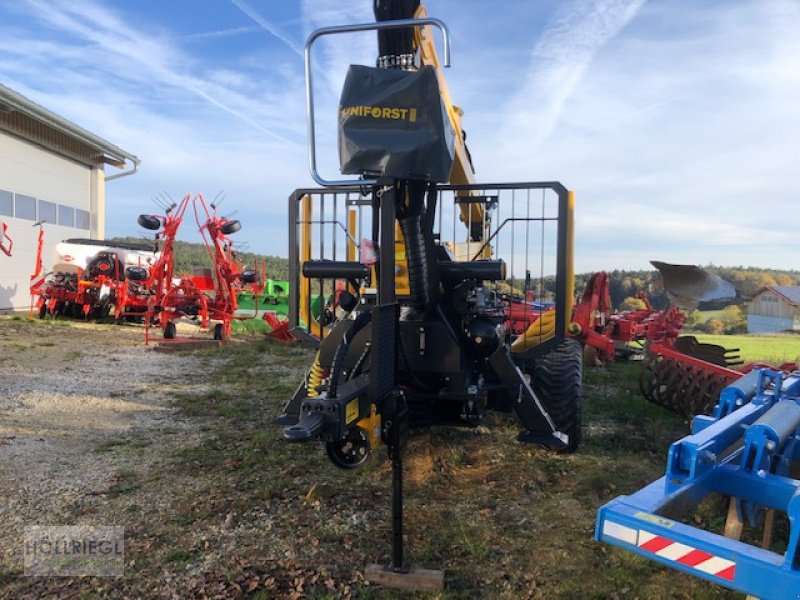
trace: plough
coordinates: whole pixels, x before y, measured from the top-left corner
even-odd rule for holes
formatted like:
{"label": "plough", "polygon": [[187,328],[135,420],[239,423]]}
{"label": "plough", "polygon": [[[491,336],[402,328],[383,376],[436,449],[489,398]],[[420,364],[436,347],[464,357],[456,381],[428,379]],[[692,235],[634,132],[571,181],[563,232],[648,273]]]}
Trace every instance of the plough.
{"label": "plough", "polygon": [[570,328],[571,335],[585,344],[586,354],[603,362],[611,362],[616,354],[637,352],[644,355],[645,363],[640,378],[640,391],[649,401],[687,417],[711,412],[723,388],[754,368],[755,364],[744,365],[736,349],[727,349],[719,345],[699,342],[694,336],[678,336],[687,314],[681,309],[696,307],[700,301],[718,300],[735,296],[736,292],[731,284],[693,265],[676,265],[651,261],[661,274],[664,290],[671,302],[665,310],[654,310],[645,294],[638,295],[646,307],[612,315],[607,273],[595,273],[586,284],[580,302],[576,304]]}
{"label": "plough", "polygon": [[[725,387],[719,395],[713,415],[694,417],[692,434],[672,444],[669,451],[665,476],[629,496],[619,496],[598,511],[595,536],[598,540],[618,546],[675,569],[763,599],[797,598],[800,593],[800,480],[794,479],[800,448],[800,373],[758,367]],[[724,534],[700,529],[688,524],[693,508],[713,493],[732,498]],[[761,547],[739,541],[744,523],[764,530]],[[788,538],[772,541],[776,510],[785,514],[789,523]]]}
{"label": "plough", "polygon": [[599,359],[603,362],[612,362],[617,353],[631,353],[631,344],[641,344],[675,340],[686,318],[683,312],[673,304],[664,310],[655,310],[644,293],[639,296],[646,306],[642,309],[627,311],[613,315],[610,298],[608,274],[604,272],[597,272],[588,280],[580,300],[575,307],[570,325],[570,334],[597,353]]}

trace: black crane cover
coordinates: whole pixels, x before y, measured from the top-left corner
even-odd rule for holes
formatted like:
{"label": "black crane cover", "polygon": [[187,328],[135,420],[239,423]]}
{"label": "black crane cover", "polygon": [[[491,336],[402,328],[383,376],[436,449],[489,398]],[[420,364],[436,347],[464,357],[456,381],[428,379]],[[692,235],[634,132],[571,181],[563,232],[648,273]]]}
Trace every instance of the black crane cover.
{"label": "black crane cover", "polygon": [[444,182],[448,182],[454,154],[454,132],[442,101],[434,68],[427,65],[416,71],[375,68],[351,64],[346,77],[339,107],[339,154],[342,173]]}

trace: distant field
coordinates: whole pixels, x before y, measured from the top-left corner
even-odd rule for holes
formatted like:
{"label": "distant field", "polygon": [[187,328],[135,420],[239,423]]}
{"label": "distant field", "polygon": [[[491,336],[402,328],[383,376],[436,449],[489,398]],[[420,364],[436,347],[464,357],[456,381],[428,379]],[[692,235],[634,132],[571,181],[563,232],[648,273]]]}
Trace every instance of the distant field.
{"label": "distant field", "polygon": [[742,359],[748,362],[761,361],[759,362],[779,363],[797,360],[800,355],[800,336],[790,335],[770,335],[766,336],[744,335],[718,335],[696,334],[699,342],[718,344],[730,348],[739,348]]}

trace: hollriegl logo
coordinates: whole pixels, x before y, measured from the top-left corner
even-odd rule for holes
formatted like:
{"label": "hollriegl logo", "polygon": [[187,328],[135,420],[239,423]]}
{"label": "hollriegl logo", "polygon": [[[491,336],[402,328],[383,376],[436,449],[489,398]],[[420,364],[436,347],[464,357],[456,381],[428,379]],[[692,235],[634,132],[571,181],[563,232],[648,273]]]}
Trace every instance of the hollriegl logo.
{"label": "hollriegl logo", "polygon": [[26,527],[24,531],[24,574],[28,576],[97,576],[118,577],[124,575],[124,528],[113,526],[37,526]]}

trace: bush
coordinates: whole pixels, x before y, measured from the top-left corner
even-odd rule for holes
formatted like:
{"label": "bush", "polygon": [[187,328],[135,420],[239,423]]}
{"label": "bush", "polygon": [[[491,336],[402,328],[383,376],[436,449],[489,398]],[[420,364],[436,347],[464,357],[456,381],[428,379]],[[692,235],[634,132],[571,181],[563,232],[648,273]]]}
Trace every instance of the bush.
{"label": "bush", "polygon": [[725,333],[730,334],[746,332],[747,327],[746,314],[739,305],[729,305],[722,310],[719,316],[719,319],[723,325]]}
{"label": "bush", "polygon": [[709,318],[703,326],[703,330],[707,333],[717,335],[725,333],[725,326],[723,322],[719,319],[715,318]]}
{"label": "bush", "polygon": [[703,318],[702,313],[698,309],[694,309],[688,313],[686,320],[684,323],[684,327],[688,329],[694,329],[700,327],[702,318]]}
{"label": "bush", "polygon": [[646,308],[646,304],[642,299],[634,297],[626,297],[620,305],[620,311],[625,311],[640,310]]}

